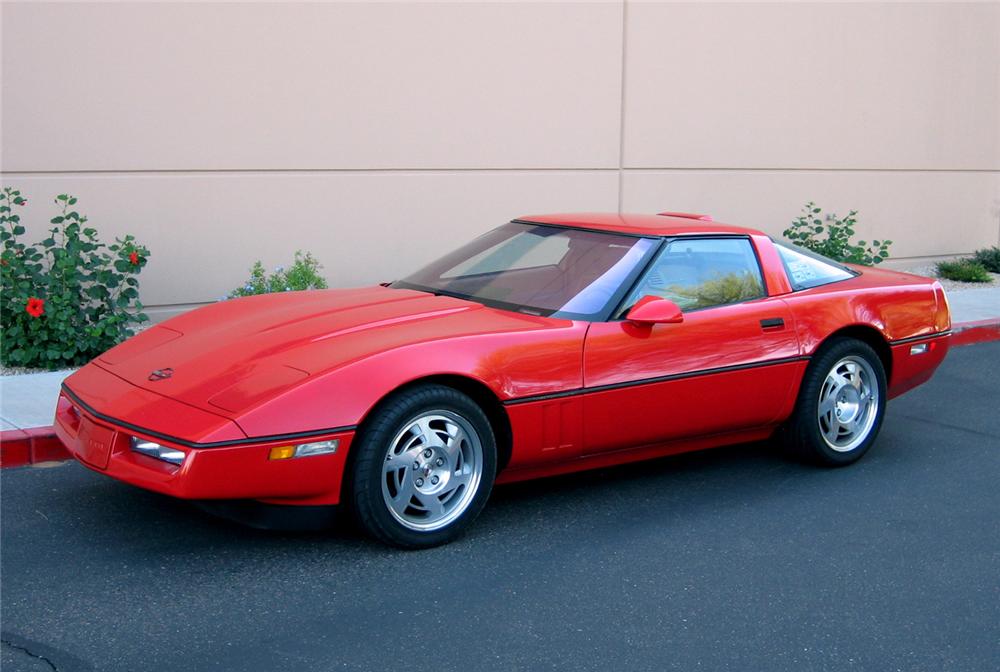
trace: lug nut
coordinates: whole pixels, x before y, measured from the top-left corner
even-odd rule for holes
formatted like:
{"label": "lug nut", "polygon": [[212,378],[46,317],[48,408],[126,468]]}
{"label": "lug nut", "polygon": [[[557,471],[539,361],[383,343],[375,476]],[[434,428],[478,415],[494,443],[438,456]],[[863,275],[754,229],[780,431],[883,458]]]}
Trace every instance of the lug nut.
{"label": "lug nut", "polygon": [[426,449],[423,454],[425,458],[429,458],[432,456],[432,452],[430,449]]}
{"label": "lug nut", "polygon": [[417,478],[415,482],[416,486],[418,487],[422,487],[424,484],[424,482],[422,478]]}
{"label": "lug nut", "polygon": [[436,466],[440,467],[441,466],[442,466],[444,462],[443,458],[438,458],[436,461]]}
{"label": "lug nut", "polygon": [[413,464],[413,470],[418,470],[419,468],[419,463],[415,461]]}
{"label": "lug nut", "polygon": [[438,476],[436,476],[436,475],[432,477],[431,482],[434,485],[438,484],[439,480],[440,480]]}

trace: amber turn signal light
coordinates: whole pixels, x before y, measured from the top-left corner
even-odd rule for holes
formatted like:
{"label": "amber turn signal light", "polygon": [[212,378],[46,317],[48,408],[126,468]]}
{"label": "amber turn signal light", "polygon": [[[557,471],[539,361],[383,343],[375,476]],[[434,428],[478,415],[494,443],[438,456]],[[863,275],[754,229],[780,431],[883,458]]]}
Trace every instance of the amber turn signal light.
{"label": "amber turn signal light", "polygon": [[295,456],[295,446],[278,446],[270,448],[269,459],[273,460],[289,459]]}
{"label": "amber turn signal light", "polygon": [[338,439],[290,446],[281,446],[270,448],[269,459],[274,460],[278,460],[334,453],[340,444]]}

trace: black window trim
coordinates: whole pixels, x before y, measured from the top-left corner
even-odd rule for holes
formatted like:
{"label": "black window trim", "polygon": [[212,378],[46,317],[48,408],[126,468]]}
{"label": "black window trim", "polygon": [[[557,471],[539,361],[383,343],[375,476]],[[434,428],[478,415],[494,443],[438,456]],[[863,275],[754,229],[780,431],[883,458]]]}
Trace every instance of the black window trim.
{"label": "black window trim", "polygon": [[[679,234],[664,235],[646,234],[599,229],[581,225],[560,224],[513,218],[509,223],[583,231],[655,241],[655,246],[647,253],[648,257],[637,273],[634,268],[630,277],[625,279],[621,286],[628,288],[623,293],[620,288],[601,312],[591,316],[579,314],[545,315],[535,311],[533,307],[503,302],[498,300],[467,296],[400,280],[393,281],[389,286],[447,296],[523,315],[547,317],[593,323],[624,322],[625,302],[665,247],[675,240],[720,239],[738,238],[748,241],[756,261],[764,294],[753,298],[684,311],[690,313],[715,309],[768,298],[772,296],[767,285],[767,279],[757,246],[751,234],[722,232],[716,233]],[[614,306],[610,311],[606,306]],[[844,269],[856,274],[850,269]]]}

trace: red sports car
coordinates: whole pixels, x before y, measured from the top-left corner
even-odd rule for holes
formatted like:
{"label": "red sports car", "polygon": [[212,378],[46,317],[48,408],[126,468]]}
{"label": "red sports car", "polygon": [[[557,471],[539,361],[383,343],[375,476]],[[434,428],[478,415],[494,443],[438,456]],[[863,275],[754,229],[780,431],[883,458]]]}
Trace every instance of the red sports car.
{"label": "red sports car", "polygon": [[55,415],[59,438],[85,466],[128,483],[179,498],[217,502],[248,500],[308,513],[343,503],[371,536],[402,547],[425,547],[449,541],[465,529],[483,508],[494,485],[779,435],[788,448],[823,466],[854,463],[870,448],[879,431],[888,400],[928,380],[947,354],[951,321],[943,288],[932,279],[872,268],[845,266],[751,230],[712,222],[707,216],[663,212],[659,215],[573,214],[522,217],[498,227],[400,281],[372,287],[263,295],[217,303],[162,322],[107,352],[67,379]]}

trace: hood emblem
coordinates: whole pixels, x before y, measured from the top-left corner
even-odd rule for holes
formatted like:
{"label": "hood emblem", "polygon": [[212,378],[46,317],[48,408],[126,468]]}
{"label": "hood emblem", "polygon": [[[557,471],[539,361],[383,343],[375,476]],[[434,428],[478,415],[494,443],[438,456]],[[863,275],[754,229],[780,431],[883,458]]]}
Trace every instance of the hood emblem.
{"label": "hood emblem", "polygon": [[151,372],[148,377],[148,381],[155,382],[167,379],[172,377],[173,373],[173,368],[164,368],[162,369],[158,369]]}

